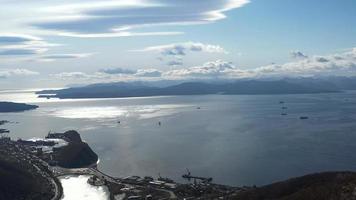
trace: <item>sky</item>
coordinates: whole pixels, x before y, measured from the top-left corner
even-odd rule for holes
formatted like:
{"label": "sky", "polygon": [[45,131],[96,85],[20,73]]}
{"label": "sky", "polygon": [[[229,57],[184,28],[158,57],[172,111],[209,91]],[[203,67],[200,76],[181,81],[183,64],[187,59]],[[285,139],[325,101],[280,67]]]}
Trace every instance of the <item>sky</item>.
{"label": "sky", "polygon": [[73,84],[85,84],[101,82],[132,81],[141,80],[145,81],[168,80],[266,78],[331,76],[329,75],[352,76],[356,75],[356,0],[190,0],[28,0],[24,1],[0,0],[0,89],[62,87]]}

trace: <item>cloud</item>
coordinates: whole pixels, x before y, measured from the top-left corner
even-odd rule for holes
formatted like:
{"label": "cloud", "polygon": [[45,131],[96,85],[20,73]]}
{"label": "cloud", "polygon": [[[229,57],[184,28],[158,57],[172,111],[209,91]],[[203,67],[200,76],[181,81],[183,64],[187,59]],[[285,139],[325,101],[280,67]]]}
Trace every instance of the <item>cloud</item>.
{"label": "cloud", "polygon": [[42,51],[39,49],[26,49],[14,48],[11,48],[7,49],[0,49],[0,56],[18,56],[33,55],[40,54]]}
{"label": "cloud", "polygon": [[121,68],[110,68],[106,69],[102,69],[98,71],[104,73],[109,74],[134,74],[138,71],[136,70],[127,69]]}
{"label": "cloud", "polygon": [[152,51],[161,53],[164,56],[183,56],[187,54],[189,52],[197,52],[218,53],[228,53],[225,49],[218,45],[206,44],[194,42],[186,42],[184,43],[177,43],[164,45],[145,47],[147,48],[137,50],[133,50],[133,51],[140,52],[145,52]]}
{"label": "cloud", "polygon": [[51,74],[50,76],[55,78],[58,79],[66,81],[75,81],[100,82],[120,81],[127,80],[133,80],[146,79],[144,80],[155,78],[160,78],[162,74],[162,72],[156,69],[143,69],[133,70],[118,68],[114,68],[110,69],[104,69],[94,73],[76,72],[64,72],[56,74]]}
{"label": "cloud", "polygon": [[321,62],[324,63],[325,61],[325,63],[330,61],[326,58],[324,57],[315,57],[315,59],[317,62]]}
{"label": "cloud", "polygon": [[351,50],[343,53],[324,56],[315,56],[309,57],[305,59],[293,62],[289,62],[281,65],[275,64],[260,67],[254,70],[255,76],[306,76],[335,75],[348,76],[352,75],[356,75],[356,49]]}
{"label": "cloud", "polygon": [[16,44],[21,44],[30,42],[34,41],[38,41],[41,39],[36,37],[27,35],[11,34],[0,34],[0,45],[7,44],[11,44],[9,45]]}
{"label": "cloud", "polygon": [[208,62],[200,66],[196,66],[188,68],[177,69],[168,71],[164,73],[165,76],[173,79],[188,78],[222,78],[226,77],[235,70],[237,70],[237,69],[231,62],[221,61],[223,60],[218,60],[216,61]]}
{"label": "cloud", "polygon": [[99,79],[100,77],[94,74],[92,75],[82,72],[61,72],[63,73],[53,74],[50,76],[54,77],[58,79],[65,80],[79,80]]}
{"label": "cloud", "polygon": [[93,0],[89,1],[73,1],[74,3],[50,4],[46,3],[35,10],[38,15],[29,25],[45,30],[51,30],[67,36],[76,37],[115,37],[145,35],[153,35],[180,34],[176,32],[169,32],[131,31],[145,28],[184,25],[200,24],[211,23],[226,18],[224,12],[244,6],[250,1],[246,0],[223,0],[219,1],[213,0],[200,0],[190,1],[172,0],[168,1],[164,0],[124,0],[120,1],[108,0]]}
{"label": "cloud", "polygon": [[40,38],[28,35],[10,34],[4,34],[0,33],[0,56],[19,56],[34,55],[41,54],[49,50],[48,49],[48,48],[53,46],[57,46],[60,44],[52,44],[45,41]]}
{"label": "cloud", "polygon": [[141,77],[161,77],[162,73],[162,72],[156,69],[140,69],[136,71],[138,72],[134,74],[134,76]]}
{"label": "cloud", "polygon": [[200,66],[172,70],[164,72],[164,77],[175,79],[196,78],[212,79],[217,78],[226,78],[230,79],[247,78],[259,78],[282,77],[295,77],[318,76],[328,76],[332,75],[347,76],[356,76],[356,48],[343,53],[324,56],[313,56],[282,64],[272,64],[251,69],[241,69],[237,67],[232,63],[219,60],[211,62],[208,62]]}
{"label": "cloud", "polygon": [[182,43],[176,43],[164,45],[152,46],[141,49],[135,50],[130,50],[133,52],[156,52],[160,54],[159,60],[164,61],[163,57],[168,57],[176,59],[172,61],[170,61],[166,64],[169,66],[178,66],[183,65],[182,57],[187,55],[188,53],[195,52],[216,53],[222,53],[226,54],[228,53],[225,49],[218,45],[206,44],[201,43],[197,42],[186,42]]}
{"label": "cloud", "polygon": [[56,54],[46,55],[40,56],[33,60],[38,61],[43,61],[48,62],[58,60],[76,59],[90,57],[88,56],[94,55],[91,53],[83,53],[79,54]]}
{"label": "cloud", "polygon": [[299,51],[293,51],[291,52],[290,53],[291,57],[297,59],[305,59],[309,57],[305,54]]}
{"label": "cloud", "polygon": [[28,76],[39,75],[39,73],[37,72],[26,69],[20,68],[16,68],[18,69],[1,69],[0,72],[0,78],[7,78],[15,76]]}
{"label": "cloud", "polygon": [[107,33],[85,33],[87,34],[81,33],[66,33],[68,32],[59,33],[56,35],[61,36],[73,37],[82,38],[105,38],[124,37],[143,36],[163,36],[176,35],[180,35],[184,33],[182,32],[145,32],[141,33],[135,32],[119,31],[121,32]]}
{"label": "cloud", "polygon": [[167,65],[172,66],[179,66],[183,65],[183,62],[181,61],[177,61],[173,60],[175,61],[171,61],[167,63]]}

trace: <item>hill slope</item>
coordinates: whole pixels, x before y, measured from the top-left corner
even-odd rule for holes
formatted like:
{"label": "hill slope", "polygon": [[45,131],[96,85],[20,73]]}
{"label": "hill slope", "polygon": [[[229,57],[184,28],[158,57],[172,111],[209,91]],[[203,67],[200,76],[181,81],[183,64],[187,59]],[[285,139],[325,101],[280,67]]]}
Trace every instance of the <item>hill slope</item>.
{"label": "hill slope", "polygon": [[248,190],[244,192],[239,193],[235,199],[238,200],[297,200],[305,199],[310,200],[356,200],[356,172],[326,172],[322,173],[313,174],[291,179],[284,181],[253,189]]}

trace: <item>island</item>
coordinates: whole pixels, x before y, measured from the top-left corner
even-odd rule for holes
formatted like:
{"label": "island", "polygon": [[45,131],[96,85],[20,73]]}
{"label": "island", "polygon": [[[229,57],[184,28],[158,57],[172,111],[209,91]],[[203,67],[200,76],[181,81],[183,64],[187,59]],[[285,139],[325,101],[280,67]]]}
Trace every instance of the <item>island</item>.
{"label": "island", "polygon": [[20,112],[30,110],[36,109],[40,106],[34,105],[32,105],[23,103],[5,102],[0,102],[0,113],[16,112]]}

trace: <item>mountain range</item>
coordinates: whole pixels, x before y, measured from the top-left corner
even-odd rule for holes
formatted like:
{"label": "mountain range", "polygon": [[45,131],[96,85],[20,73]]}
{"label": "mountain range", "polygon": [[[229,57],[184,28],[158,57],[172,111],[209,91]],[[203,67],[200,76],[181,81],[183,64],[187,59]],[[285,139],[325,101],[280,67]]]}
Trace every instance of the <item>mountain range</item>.
{"label": "mountain range", "polygon": [[109,98],[132,97],[160,96],[181,95],[202,95],[211,94],[232,95],[243,94],[250,95],[273,94],[300,94],[323,93],[341,92],[344,90],[351,90],[356,89],[356,78],[340,77],[329,77],[327,78],[287,78],[279,80],[246,80],[224,81],[214,81],[207,82],[199,81],[178,83],[173,81],[171,85],[166,82],[165,81],[163,86],[159,86],[159,82],[124,82],[104,83],[92,84],[85,86],[77,87],[73,87],[57,90],[45,90],[37,92],[39,97],[50,98],[54,97],[63,99],[74,98]]}

